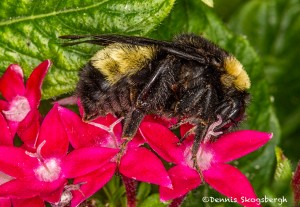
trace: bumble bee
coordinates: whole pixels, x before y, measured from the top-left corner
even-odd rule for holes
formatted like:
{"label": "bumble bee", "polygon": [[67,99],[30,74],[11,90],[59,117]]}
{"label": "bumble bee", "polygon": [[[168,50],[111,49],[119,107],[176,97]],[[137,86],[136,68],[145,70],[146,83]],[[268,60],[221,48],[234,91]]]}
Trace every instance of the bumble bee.
{"label": "bumble bee", "polygon": [[123,137],[129,140],[135,135],[142,120],[146,114],[151,114],[177,118],[180,124],[187,122],[194,124],[195,140],[191,151],[195,156],[201,142],[207,134],[210,126],[217,121],[219,116],[223,122],[217,126],[215,130],[224,131],[228,130],[237,123],[241,121],[244,116],[249,97],[247,90],[250,86],[250,80],[242,65],[235,57],[203,37],[190,34],[184,34],[177,37],[171,42],[132,36],[112,35],[89,35],[85,36],[69,35],[60,37],[71,40],[65,45],[73,45],[83,43],[88,43],[105,46],[105,48],[97,52],[82,69],[79,74],[80,78],[77,87],[77,94],[81,100],[84,110],[84,120],[88,121],[100,116],[112,113],[120,117],[124,117]]}

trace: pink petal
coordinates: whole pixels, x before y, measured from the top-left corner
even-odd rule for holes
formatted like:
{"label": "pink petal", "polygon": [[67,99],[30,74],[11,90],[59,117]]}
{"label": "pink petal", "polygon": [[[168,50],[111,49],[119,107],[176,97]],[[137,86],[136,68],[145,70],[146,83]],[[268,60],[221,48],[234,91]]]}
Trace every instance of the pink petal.
{"label": "pink petal", "polygon": [[0,111],[4,110],[8,110],[9,106],[9,103],[3,100],[0,100]]}
{"label": "pink petal", "polygon": [[182,149],[178,146],[179,140],[170,130],[162,125],[154,123],[148,122],[143,122],[140,126],[140,131],[146,141],[156,153],[164,159],[169,162],[177,163],[178,164],[184,161]]}
{"label": "pink petal", "polygon": [[44,202],[41,198],[36,196],[36,197],[29,198],[23,199],[13,199],[12,201],[13,203],[13,207],[45,207],[45,203]]}
{"label": "pink petal", "polygon": [[30,76],[27,81],[26,86],[26,96],[29,102],[32,109],[37,108],[39,104],[41,97],[41,89],[42,83],[47,72],[51,64],[50,60],[46,60],[37,66],[32,72]]}
{"label": "pink petal", "polygon": [[[299,160],[296,168],[293,174],[291,182],[291,185],[294,196],[294,202],[298,204],[300,204],[300,163]],[[283,159],[279,161],[281,162],[276,164],[278,168],[278,164],[282,164],[287,160],[282,153],[281,151],[279,155],[277,155],[278,151],[277,153],[276,151],[276,156],[283,156],[279,159]]]}
{"label": "pink petal", "polygon": [[[115,116],[111,114],[107,114],[106,116],[101,116],[92,121],[93,122],[98,123],[96,124],[101,124],[108,127],[112,125],[112,124],[119,119],[115,117]],[[121,138],[122,131],[122,127],[120,123],[114,127],[114,133],[117,138]],[[80,99],[78,99],[77,104],[78,102],[79,111],[81,116],[83,116],[84,112],[83,106],[82,105],[80,101]],[[93,130],[95,127],[96,126],[92,126]]]}
{"label": "pink petal", "polygon": [[[101,124],[106,126],[109,127],[113,124],[118,120],[118,118],[111,114],[107,114],[107,115],[103,117],[99,117],[96,119],[92,121],[96,123],[98,124]],[[122,127],[121,123],[117,123],[113,129],[114,134],[117,140],[115,140],[119,143],[121,143]],[[110,134],[107,138],[108,143],[109,142],[112,142]],[[95,130],[95,128],[93,125],[93,129]]]}
{"label": "pink petal", "polygon": [[34,109],[30,111],[24,120],[19,123],[18,127],[17,132],[20,138],[26,146],[32,149],[35,147],[37,137],[39,132],[40,126],[41,115],[37,109]]}
{"label": "pink petal", "polygon": [[168,173],[172,181],[173,188],[160,187],[160,200],[165,201],[180,197],[186,194],[197,187],[201,184],[201,181],[199,173],[193,169],[186,166],[180,165],[179,165],[172,167],[168,172]]}
{"label": "pink petal", "polygon": [[259,202],[245,202],[244,198],[253,199],[253,200],[257,199],[254,190],[246,176],[242,174],[239,170],[232,166],[227,164],[220,163],[212,166],[210,169],[203,171],[204,180],[212,187],[219,192],[224,195],[234,200],[236,199],[238,203],[246,207],[260,206]]}
{"label": "pink petal", "polygon": [[61,120],[66,131],[71,144],[75,149],[80,147],[84,147],[93,146],[96,144],[92,143],[91,144],[90,136],[87,136],[88,133],[90,133],[90,129],[89,131],[88,128],[87,123],[83,122],[82,120],[77,114],[70,110],[62,107],[62,109],[58,111],[61,117]]}
{"label": "pink petal", "polygon": [[9,198],[0,198],[0,207],[11,207],[11,199]]}
{"label": "pink petal", "polygon": [[[23,180],[15,179],[1,185],[0,186],[0,197],[5,197],[20,198],[24,198],[33,197],[39,195],[39,192],[40,188],[36,189],[30,189],[32,178],[30,179],[25,179]],[[29,184],[30,182],[30,186]]]}
{"label": "pink petal", "polygon": [[60,111],[61,116],[63,117],[62,120],[68,135],[70,141],[72,145],[75,149],[78,148],[85,147],[98,146],[102,146],[103,142],[106,142],[106,140],[110,136],[109,133],[101,129],[84,122],[82,120],[77,114],[69,110],[65,109]]}
{"label": "pink petal", "polygon": [[145,142],[144,138],[143,137],[139,131],[138,131],[131,141],[128,143],[127,147],[128,149],[133,148],[137,148],[144,144]]}
{"label": "pink petal", "polygon": [[9,102],[13,100],[17,95],[24,96],[25,92],[25,88],[23,80],[23,71],[20,66],[16,65],[17,64],[13,64],[9,66],[0,79],[0,92],[5,99],[9,101]]}
{"label": "pink petal", "polygon": [[11,176],[0,171],[0,185],[1,185],[14,179],[15,179],[15,178]]}
{"label": "pink petal", "polygon": [[[65,108],[59,111],[62,118],[63,123],[67,132],[70,142],[75,149],[83,147],[100,146],[107,146],[109,141],[110,141],[111,137],[108,132],[104,130],[87,123],[83,122],[81,118],[77,114],[70,110]],[[117,120],[116,118],[111,115],[107,115],[106,117],[100,117],[93,121],[100,124],[106,126],[110,126],[113,122]],[[121,133],[121,126],[119,123],[114,129],[116,136]]]}
{"label": "pink petal", "polygon": [[12,136],[13,137],[14,137],[16,133],[20,122],[10,121],[9,120],[7,121],[9,126],[10,132]]}
{"label": "pink petal", "polygon": [[21,122],[27,115],[30,111],[31,109],[28,101],[26,97],[17,95],[10,103],[9,101],[9,108],[8,106],[7,110],[3,110],[2,112],[6,118],[6,119],[10,121]]}
{"label": "pink petal", "polygon": [[79,97],[77,100],[77,103],[79,111],[80,116],[83,117],[84,113],[84,109],[82,103],[81,105],[81,101]]}
{"label": "pink petal", "polygon": [[68,178],[72,178],[84,175],[102,167],[104,165],[108,163],[119,151],[120,150],[110,148],[94,147],[91,147],[87,148],[82,148],[74,150],[70,153],[63,159],[62,166],[64,173],[64,175]]}
{"label": "pink petal", "polygon": [[130,178],[141,181],[155,184],[167,187],[172,187],[171,181],[166,171],[164,166],[160,160],[149,150],[141,147],[141,148],[132,149],[128,149],[125,155],[121,159],[119,169],[122,174]]}
{"label": "pink petal", "polygon": [[1,131],[0,140],[0,146],[2,145],[13,146],[13,136],[12,136],[7,123],[5,119],[4,118],[0,112],[0,133]]}
{"label": "pink petal", "polygon": [[229,133],[222,136],[215,142],[209,145],[211,149],[215,152],[215,160],[218,162],[228,162],[237,159],[254,151],[261,147],[265,144],[272,138],[272,134],[270,133],[262,132],[251,130],[241,130],[235,132]]}
{"label": "pink petal", "polygon": [[60,116],[59,111],[64,109],[56,104],[55,104],[45,117],[40,130],[37,146],[43,142],[45,140],[46,140],[45,144],[42,148],[42,155],[44,158],[51,157],[60,157],[65,156],[68,150],[69,144],[67,135],[66,130],[61,120]]}
{"label": "pink petal", "polygon": [[[40,194],[43,199],[44,200],[52,203],[57,202],[59,201],[60,197],[65,185],[67,184],[67,180],[63,178],[60,178],[56,180],[51,182],[36,182],[36,188],[41,187]],[[35,184],[35,182],[34,181],[32,184],[33,188]]]}
{"label": "pink petal", "polygon": [[71,202],[71,207],[75,207],[82,202],[91,196],[100,189],[111,179],[115,172],[116,168],[116,163],[108,163],[108,164],[96,170],[89,174],[74,179],[74,184],[78,184],[82,183],[80,190],[76,190],[72,191],[73,197],[72,201]]}
{"label": "pink petal", "polygon": [[50,182],[42,182],[36,179],[37,178],[33,175],[20,179],[15,179],[1,185],[0,186],[0,197],[6,196],[14,198],[25,198],[37,196],[41,194],[48,194],[56,192],[60,188],[65,185],[66,181],[65,179],[58,179],[54,181]]}
{"label": "pink petal", "polygon": [[78,100],[78,97],[75,95],[71,96],[69,96],[58,100],[55,102],[62,106],[69,105],[76,105]]}
{"label": "pink petal", "polygon": [[153,115],[147,115],[143,120],[143,122],[151,122],[160,124],[168,128],[172,127],[174,125],[178,122],[176,118],[170,118],[161,116]]}
{"label": "pink petal", "polygon": [[[194,125],[187,123],[186,124],[182,124],[180,127],[180,136],[183,137],[188,131],[194,127]],[[194,134],[191,134],[189,137],[191,136],[194,137]]]}
{"label": "pink petal", "polygon": [[64,190],[64,188],[67,184],[67,182],[65,182],[59,185],[57,189],[50,192],[41,192],[41,193],[40,197],[45,201],[52,203],[56,203],[59,202],[61,197]]}
{"label": "pink petal", "polygon": [[32,173],[32,169],[38,165],[38,162],[36,158],[33,158],[27,155],[23,149],[11,146],[11,147],[4,146],[0,146],[0,150],[1,154],[6,156],[0,156],[0,171],[4,172],[6,174],[16,178],[18,177],[22,177],[33,174]]}

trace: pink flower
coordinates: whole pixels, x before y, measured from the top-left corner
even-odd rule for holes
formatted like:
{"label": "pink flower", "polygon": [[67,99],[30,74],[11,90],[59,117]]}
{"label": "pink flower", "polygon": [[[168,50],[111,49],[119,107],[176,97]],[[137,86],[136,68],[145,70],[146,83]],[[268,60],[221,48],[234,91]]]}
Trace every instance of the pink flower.
{"label": "pink flower", "polygon": [[[37,196],[35,197],[23,199],[12,199],[12,206],[15,207],[44,207],[46,206],[44,202],[40,197]],[[10,207],[9,205],[8,207]]]}
{"label": "pink flower", "polygon": [[28,198],[24,199],[20,199],[14,198],[15,199],[5,198],[0,198],[0,206],[3,207],[12,207],[10,206],[17,207],[44,207],[46,206],[44,202],[41,198],[36,196],[37,197]]}
{"label": "pink flower", "polygon": [[[100,166],[92,172],[90,173],[74,179],[74,184],[79,183],[84,183],[80,188],[81,192],[77,190],[73,192],[72,206],[75,206],[99,190],[106,182],[99,182],[99,176],[106,177],[107,182],[115,173],[117,169],[122,175],[132,179],[155,184],[167,187],[171,187],[171,181],[160,159],[151,151],[141,146],[145,142],[140,135],[135,136],[126,146],[125,141],[121,138],[122,128],[120,123],[121,119],[118,119],[111,115],[100,117],[92,122],[88,123],[84,123],[78,115],[71,111],[69,111],[64,116],[69,118],[63,120],[65,127],[68,132],[69,138],[72,145],[76,150],[82,150],[88,147],[95,147],[99,146],[116,150],[115,156],[110,162],[103,166]],[[93,155],[92,159],[98,160],[99,158]]]}
{"label": "pink flower", "polygon": [[140,130],[143,136],[150,146],[155,151],[164,159],[175,164],[168,172],[173,184],[173,188],[169,188],[162,186],[160,188],[160,196],[163,201],[177,198],[184,195],[201,184],[201,179],[200,175],[202,175],[205,182],[209,184],[213,188],[222,194],[234,200],[244,206],[250,207],[253,206],[261,206],[257,203],[243,202],[242,197],[249,198],[256,198],[255,192],[247,178],[236,168],[226,163],[237,159],[258,149],[268,142],[271,138],[273,134],[249,130],[243,130],[222,135],[216,142],[202,143],[197,154],[197,165],[201,172],[197,171],[192,160],[191,153],[192,139],[188,138],[179,146],[179,140],[170,130],[163,126],[156,123],[145,122],[140,125]]}
{"label": "pink flower", "polygon": [[[97,168],[102,168],[105,164],[111,160],[116,153],[115,149],[96,147],[92,147],[75,150],[68,154],[69,143],[67,133],[61,120],[66,109],[55,105],[46,116],[41,126],[37,139],[37,150],[33,152],[26,151],[25,149],[12,146],[0,146],[0,152],[6,155],[0,157],[0,197],[9,197],[14,199],[36,198],[36,202],[40,199],[53,203],[59,202],[61,195],[66,188],[68,178],[72,178],[79,177],[83,174],[87,174]],[[92,158],[97,157],[97,159]]]}
{"label": "pink flower", "polygon": [[[10,206],[19,207],[43,207],[45,206],[44,202],[40,197],[36,196],[37,197],[22,199],[12,198],[14,199],[6,198],[0,198],[0,206],[3,207],[12,207]],[[13,137],[12,137],[7,123],[1,113],[0,114],[0,133],[1,131],[0,140],[0,146],[13,146]],[[13,178],[12,177],[0,171],[0,185],[11,180]]]}
{"label": "pink flower", "polygon": [[8,146],[12,146],[13,144],[13,137],[10,132],[9,127],[6,120],[5,119],[0,112],[0,133],[1,131],[0,140],[0,146],[4,145]]}
{"label": "pink flower", "polygon": [[294,174],[292,178],[292,188],[294,195],[294,202],[297,206],[298,205],[300,204],[300,161],[299,161],[295,170]]}
{"label": "pink flower", "polygon": [[12,136],[17,132],[20,137],[24,143],[28,144],[30,147],[34,147],[35,136],[34,136],[39,128],[40,122],[39,124],[40,115],[37,109],[39,105],[41,97],[41,86],[44,78],[51,64],[50,60],[46,60],[36,67],[33,71],[25,84],[23,78],[24,78],[23,71],[18,65],[14,64],[10,65],[0,79],[0,94],[7,100],[0,100],[0,110],[8,122],[8,123]]}

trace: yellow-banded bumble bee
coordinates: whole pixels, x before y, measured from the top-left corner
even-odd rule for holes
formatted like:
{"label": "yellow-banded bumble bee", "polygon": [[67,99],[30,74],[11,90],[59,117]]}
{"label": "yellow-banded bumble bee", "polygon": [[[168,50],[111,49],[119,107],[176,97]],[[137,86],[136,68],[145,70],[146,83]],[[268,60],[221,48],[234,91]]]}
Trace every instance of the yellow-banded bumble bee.
{"label": "yellow-banded bumble bee", "polygon": [[80,72],[80,78],[77,88],[77,93],[82,103],[84,110],[84,120],[91,120],[97,117],[112,113],[120,117],[124,117],[123,137],[130,139],[134,136],[145,114],[152,114],[170,117],[176,117],[180,123],[188,122],[195,125],[195,139],[193,147],[193,156],[197,153],[201,141],[205,137],[209,127],[221,116],[222,122],[214,130],[225,131],[243,118],[249,97],[247,90],[250,86],[250,80],[241,63],[233,56],[203,37],[189,34],[185,34],[177,37],[171,42],[138,37],[115,35],[89,35],[85,36],[69,35],[61,37],[72,40],[65,45],[73,45],[81,43],[88,43],[107,46],[95,54]]}

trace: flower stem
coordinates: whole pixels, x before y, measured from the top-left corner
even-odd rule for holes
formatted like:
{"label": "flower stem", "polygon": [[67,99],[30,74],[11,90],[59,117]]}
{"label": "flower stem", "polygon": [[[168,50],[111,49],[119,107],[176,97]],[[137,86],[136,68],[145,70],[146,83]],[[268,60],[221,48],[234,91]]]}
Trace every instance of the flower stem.
{"label": "flower stem", "polygon": [[126,191],[127,203],[127,207],[136,207],[136,193],[137,185],[137,181],[134,180],[123,175],[122,174],[122,179],[125,186]]}
{"label": "flower stem", "polygon": [[170,207],[180,207],[185,198],[187,194],[186,194],[182,196],[174,199],[169,206]]}

